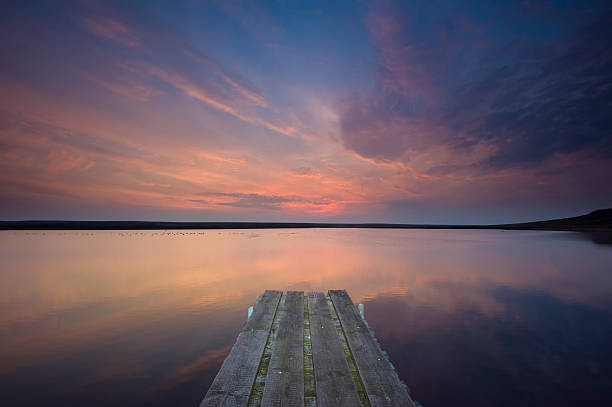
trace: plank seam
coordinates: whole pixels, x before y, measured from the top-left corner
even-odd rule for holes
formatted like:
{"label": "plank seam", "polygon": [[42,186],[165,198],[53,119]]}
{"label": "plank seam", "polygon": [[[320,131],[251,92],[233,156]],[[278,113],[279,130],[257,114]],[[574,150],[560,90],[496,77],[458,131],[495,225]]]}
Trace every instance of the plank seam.
{"label": "plank seam", "polygon": [[316,392],[316,381],[314,371],[311,336],[310,325],[310,315],[308,309],[308,296],[304,296],[304,321],[303,332],[304,338],[303,342],[304,364],[304,403],[305,407],[316,407],[317,403]]}
{"label": "plank seam", "polygon": [[264,351],[261,357],[256,376],[253,382],[247,405],[250,407],[258,407],[261,405],[267,372],[269,365],[275,338],[282,312],[284,311],[284,304],[286,295],[282,294],[277,305],[271,326],[268,335]]}

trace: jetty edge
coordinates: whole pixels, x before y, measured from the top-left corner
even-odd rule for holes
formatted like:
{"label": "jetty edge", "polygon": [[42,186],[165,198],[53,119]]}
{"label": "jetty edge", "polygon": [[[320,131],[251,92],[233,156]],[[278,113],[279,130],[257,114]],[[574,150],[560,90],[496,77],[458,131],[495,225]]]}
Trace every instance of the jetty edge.
{"label": "jetty edge", "polygon": [[230,352],[201,403],[200,407],[224,406],[349,407],[386,407],[397,406],[420,407],[419,403],[411,398],[408,387],[403,383],[363,317],[363,306],[356,307],[345,290],[329,290],[327,294],[316,292],[288,291],[285,295],[282,291],[266,290],[256,301]]}

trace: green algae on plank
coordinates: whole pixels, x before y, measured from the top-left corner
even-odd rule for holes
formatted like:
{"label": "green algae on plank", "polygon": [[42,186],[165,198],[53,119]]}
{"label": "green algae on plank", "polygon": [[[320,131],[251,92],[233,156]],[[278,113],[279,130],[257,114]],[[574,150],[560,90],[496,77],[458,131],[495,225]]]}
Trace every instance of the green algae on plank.
{"label": "green algae on plank", "polygon": [[325,296],[337,333],[340,339],[340,342],[355,385],[360,400],[363,407],[370,407],[371,405],[366,392],[365,387],[355,363],[342,327],[335,309],[329,295]]}
{"label": "green algae on plank", "polygon": [[250,407],[259,407],[262,401],[265,384],[265,379],[267,375],[270,361],[279,324],[281,317],[284,313],[284,306],[286,295],[283,293],[275,313],[270,331],[259,366],[247,405]]}

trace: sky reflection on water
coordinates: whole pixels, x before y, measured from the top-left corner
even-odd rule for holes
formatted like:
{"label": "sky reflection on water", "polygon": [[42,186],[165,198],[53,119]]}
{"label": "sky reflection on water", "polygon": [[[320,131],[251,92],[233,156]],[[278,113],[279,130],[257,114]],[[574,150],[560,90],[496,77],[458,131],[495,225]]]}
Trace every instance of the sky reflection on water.
{"label": "sky reflection on water", "polygon": [[608,405],[612,404],[612,249],[564,232],[413,230],[309,230],[209,231],[143,231],[0,232],[0,390],[11,404],[28,406],[44,402],[56,405],[197,405],[230,348],[251,304],[264,289],[307,291],[346,288],[354,301],[366,303],[366,318],[415,398],[426,407],[448,405],[470,406],[513,405],[518,401],[526,405]]}

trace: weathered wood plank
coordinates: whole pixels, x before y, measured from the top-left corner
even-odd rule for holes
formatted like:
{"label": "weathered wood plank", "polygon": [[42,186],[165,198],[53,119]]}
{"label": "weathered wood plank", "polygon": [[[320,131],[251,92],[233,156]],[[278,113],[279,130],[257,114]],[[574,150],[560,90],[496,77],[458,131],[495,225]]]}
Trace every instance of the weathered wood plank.
{"label": "weathered wood plank", "polygon": [[311,339],[316,388],[317,406],[322,407],[360,406],[361,404],[335,327],[329,309],[324,293],[309,293],[308,298],[308,307],[310,318]]}
{"label": "weathered wood plank", "polygon": [[384,355],[379,345],[360,316],[356,308],[345,290],[329,290],[329,294],[339,318],[352,354],[372,407],[387,406],[405,406],[414,407],[415,403],[411,399],[405,386],[400,380],[395,371]]}
{"label": "weathered wood plank", "polygon": [[304,312],[304,292],[288,292],[285,298],[283,315],[280,320],[275,342],[265,382],[265,387],[261,405],[263,407],[279,406],[288,407],[304,407],[304,367],[303,346]]}
{"label": "weathered wood plank", "polygon": [[275,313],[282,295],[282,291],[272,291],[268,290],[257,300],[252,314],[245,324],[230,352],[202,402],[200,407],[224,406],[231,407],[246,406],[266,343]]}

